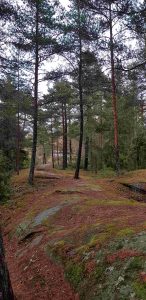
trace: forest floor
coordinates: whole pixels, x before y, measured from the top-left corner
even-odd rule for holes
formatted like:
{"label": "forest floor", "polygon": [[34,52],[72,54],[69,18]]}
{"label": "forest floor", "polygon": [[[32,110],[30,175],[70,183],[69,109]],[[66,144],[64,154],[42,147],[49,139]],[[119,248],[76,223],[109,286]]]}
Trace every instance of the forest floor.
{"label": "forest floor", "polygon": [[[46,165],[44,170],[37,171],[34,186],[30,187],[27,183],[28,170],[21,171],[20,175],[12,177],[12,199],[0,206],[6,257],[16,299],[39,300],[43,299],[54,300],[76,300],[80,299],[91,300],[97,299],[106,300],[131,300],[146,299],[146,194],[142,194],[131,191],[122,185],[124,183],[128,184],[146,182],[146,169],[127,173],[119,177],[102,178],[89,172],[81,172],[80,180],[73,180],[73,171],[50,170]],[[47,178],[50,173],[56,174]]]}

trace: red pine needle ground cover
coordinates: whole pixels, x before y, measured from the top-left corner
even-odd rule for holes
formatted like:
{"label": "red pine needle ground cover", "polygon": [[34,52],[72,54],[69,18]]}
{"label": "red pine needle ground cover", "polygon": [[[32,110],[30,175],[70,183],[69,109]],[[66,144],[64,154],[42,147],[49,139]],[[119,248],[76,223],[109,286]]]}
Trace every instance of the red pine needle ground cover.
{"label": "red pine needle ground cover", "polygon": [[[136,232],[140,232],[146,228],[146,203],[134,201],[130,192],[126,189],[122,189],[120,183],[125,181],[136,182],[146,178],[146,171],[142,170],[128,174],[112,181],[108,178],[103,179],[91,176],[90,173],[81,173],[81,180],[73,180],[73,172],[56,171],[56,174],[61,178],[57,179],[36,178],[34,188],[27,185],[27,170],[21,172],[19,176],[14,176],[12,180],[13,194],[10,202],[0,206],[4,241],[8,266],[15,295],[17,299],[38,300],[42,299],[59,300],[79,300],[79,295],[71,286],[64,274],[63,264],[57,261],[46,253],[46,247],[48,243],[65,259],[71,259],[75,262],[79,262],[82,250],[87,248],[91,250],[91,259],[86,264],[85,272],[89,274],[94,270],[95,264],[94,255],[96,250],[103,246],[116,236],[122,236]],[[19,224],[23,223],[27,220],[33,220],[38,214],[47,209],[54,207],[58,207],[60,205],[59,211],[47,218],[40,224],[33,229],[30,235],[16,234]],[[129,250],[125,251],[121,251],[107,255],[107,261],[111,263],[118,259],[123,261],[128,257],[142,256],[143,254],[136,251]],[[140,277],[142,281],[146,282],[146,274],[141,272]]]}

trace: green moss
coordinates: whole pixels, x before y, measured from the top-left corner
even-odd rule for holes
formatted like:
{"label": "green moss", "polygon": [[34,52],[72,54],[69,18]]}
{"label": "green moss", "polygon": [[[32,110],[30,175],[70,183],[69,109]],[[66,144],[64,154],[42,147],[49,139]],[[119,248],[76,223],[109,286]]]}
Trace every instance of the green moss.
{"label": "green moss", "polygon": [[143,265],[143,261],[141,257],[137,257],[133,258],[133,259],[129,265],[129,266],[127,270],[128,271],[132,272],[136,271],[141,270]]}
{"label": "green moss", "polygon": [[87,190],[98,191],[102,191],[101,187],[97,185],[90,183],[92,184],[89,184],[83,187]]}
{"label": "green moss", "polygon": [[95,276],[96,280],[100,280],[105,271],[105,267],[103,266],[98,266],[95,271],[94,274],[94,278]]}
{"label": "green moss", "polygon": [[19,225],[16,229],[15,231],[15,235],[19,237],[20,237],[26,233],[29,229],[29,227],[31,223],[31,221],[25,221],[20,224]]}
{"label": "green moss", "polygon": [[99,173],[95,175],[96,174],[91,174],[92,177],[100,178],[115,177],[115,171],[111,168],[105,168],[103,169],[97,172]]}
{"label": "green moss", "polygon": [[61,248],[65,245],[65,241],[63,240],[61,240],[57,242],[56,241],[55,246],[57,246],[57,248],[61,247]]}
{"label": "green moss", "polygon": [[119,243],[118,240],[115,246],[115,251],[118,250],[122,249],[124,246],[124,241],[123,240],[119,240]]}
{"label": "green moss", "polygon": [[92,200],[88,200],[83,203],[87,206],[99,206],[97,205],[103,206],[101,205],[106,206],[124,206],[122,205],[126,206],[124,205],[128,206],[130,205],[131,206],[139,206],[139,203],[138,203],[133,200],[126,199],[120,200],[106,200],[94,199],[90,199]]}
{"label": "green moss", "polygon": [[60,247],[55,246],[57,245],[54,246],[50,244],[47,244],[46,248],[45,249],[46,254],[50,257],[51,257],[51,259],[54,263],[58,264],[62,264],[63,263],[63,259],[61,255],[60,254],[60,250],[62,253],[63,249],[62,249],[64,245],[60,245]]}
{"label": "green moss", "polygon": [[139,297],[139,299],[144,300],[146,299],[146,283],[142,283],[137,281],[137,282],[134,283],[133,286],[137,297]]}
{"label": "green moss", "polygon": [[73,286],[75,288],[77,288],[82,281],[84,276],[84,272],[83,267],[84,266],[73,263],[69,262],[66,267],[65,269],[65,273],[66,277],[70,282]]}
{"label": "green moss", "polygon": [[81,246],[77,248],[76,247],[76,252],[81,255],[84,253],[88,252],[89,250],[88,244],[86,244]]}
{"label": "green moss", "polygon": [[123,228],[125,229],[121,229],[117,234],[118,237],[121,237],[134,234],[135,233],[133,229],[131,228]]}
{"label": "green moss", "polygon": [[107,232],[102,232],[104,233],[99,234],[98,239],[97,239],[100,245],[101,244],[110,236]]}
{"label": "green moss", "polygon": [[88,244],[89,249],[90,248],[96,246],[96,245],[98,241],[98,239],[96,235],[93,235],[90,240]]}
{"label": "green moss", "polygon": [[35,215],[35,211],[32,210],[28,210],[30,211],[26,214],[25,218],[30,220],[31,219],[32,220],[33,219]]}
{"label": "green moss", "polygon": [[103,245],[101,244],[105,242],[104,241],[108,238],[108,234],[107,232],[103,232],[103,233],[96,234],[92,234],[92,232],[90,236],[84,238],[84,244],[83,244],[80,246],[76,248],[76,252],[81,255],[88,252],[93,248],[99,245]]}
{"label": "green moss", "polygon": [[80,188],[78,188],[74,187],[76,188],[62,189],[56,189],[55,192],[56,193],[64,195],[69,194],[75,194],[82,193],[82,189]]}
{"label": "green moss", "polygon": [[110,223],[106,225],[106,227],[105,231],[108,232],[108,236],[110,234],[116,233],[118,229],[117,226],[118,225],[114,223]]}

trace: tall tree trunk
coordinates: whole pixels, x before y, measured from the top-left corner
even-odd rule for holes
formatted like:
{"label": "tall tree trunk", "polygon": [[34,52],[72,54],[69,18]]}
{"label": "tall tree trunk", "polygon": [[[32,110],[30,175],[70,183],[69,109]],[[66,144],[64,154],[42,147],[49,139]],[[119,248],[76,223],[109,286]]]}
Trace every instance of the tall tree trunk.
{"label": "tall tree trunk", "polygon": [[70,137],[69,144],[69,149],[70,159],[70,163],[72,163],[72,141]]}
{"label": "tall tree trunk", "polygon": [[117,105],[116,88],[115,79],[115,75],[114,58],[114,54],[113,37],[113,30],[112,19],[111,2],[109,6],[110,20],[110,45],[111,63],[111,68],[112,86],[112,104],[113,108],[114,126],[114,140],[115,158],[115,162],[116,172],[118,176],[120,172],[119,154],[118,134],[118,122]]}
{"label": "tall tree trunk", "polygon": [[38,26],[39,20],[39,5],[37,0],[36,3],[36,8],[35,33],[36,38],[35,47],[35,83],[34,88],[33,111],[33,136],[32,151],[30,169],[28,182],[32,185],[34,180],[34,173],[36,157],[37,138],[37,131],[38,113],[38,77],[39,59],[39,53],[38,40],[39,30]]}
{"label": "tall tree trunk", "polygon": [[141,100],[140,103],[140,107],[142,120],[142,121],[144,125],[144,108],[145,104],[144,106],[144,100]]}
{"label": "tall tree trunk", "polygon": [[78,0],[78,17],[79,35],[79,76],[78,80],[79,90],[80,108],[80,132],[79,143],[77,159],[76,168],[74,178],[77,179],[79,178],[80,165],[81,161],[82,148],[83,138],[83,123],[84,119],[83,108],[83,96],[82,79],[82,45],[81,32],[81,28],[80,11],[80,0]]}
{"label": "tall tree trunk", "polygon": [[89,154],[89,138],[90,137],[86,136],[85,143],[85,151],[84,166],[84,170],[86,170],[87,172],[88,168]]}
{"label": "tall tree trunk", "polygon": [[[69,153],[70,159],[70,163],[72,163],[72,141],[70,137],[69,140]],[[69,113],[69,119],[68,117],[69,121],[69,127],[70,129],[71,122],[70,111]]]}
{"label": "tall tree trunk", "polygon": [[54,158],[54,141],[53,130],[53,126],[52,117],[51,120],[51,147],[52,161],[52,167],[54,168],[55,167]]}
{"label": "tall tree trunk", "polygon": [[19,175],[20,163],[20,105],[19,100],[20,102],[19,95],[19,82],[20,84],[19,80],[20,82],[19,65],[19,52],[18,55],[18,84],[17,88],[18,94],[17,111],[17,134],[16,149],[16,169],[17,175]]}
{"label": "tall tree trunk", "polygon": [[66,169],[67,167],[67,120],[66,107],[66,103],[62,103],[62,119],[63,135],[63,169]]}
{"label": "tall tree trunk", "polygon": [[2,238],[1,231],[0,233],[0,299],[3,300],[13,300],[15,299],[12,288],[10,280],[9,274],[6,263],[5,258],[3,243],[3,239]]}
{"label": "tall tree trunk", "polygon": [[103,169],[103,133],[101,130],[100,135],[100,168]]}
{"label": "tall tree trunk", "polygon": [[62,156],[63,154],[62,161],[62,168],[65,169],[65,157],[64,159],[65,154],[65,150],[64,135],[65,130],[64,126],[65,128],[64,123],[64,106],[62,101],[62,132],[63,142],[63,146],[62,153],[63,151]]}
{"label": "tall tree trunk", "polygon": [[90,148],[89,146],[90,152],[90,159],[91,171],[93,168],[93,153],[92,149],[93,151],[92,147],[93,143],[92,142],[92,137],[91,135],[90,142]]}
{"label": "tall tree trunk", "polygon": [[94,161],[94,168],[95,174],[97,174],[98,168],[97,158],[98,152],[98,147],[95,147],[96,151]]}
{"label": "tall tree trunk", "polygon": [[100,152],[101,156],[100,154],[101,168],[102,170],[103,166],[103,98],[101,98],[101,111],[100,124],[101,128],[100,137],[100,144],[101,154]]}
{"label": "tall tree trunk", "polygon": [[23,125],[22,128],[24,134],[24,132],[27,118],[26,117],[26,113],[25,113],[23,121]]}
{"label": "tall tree trunk", "polygon": [[139,169],[140,163],[140,149],[139,145],[137,145],[136,150],[136,168]]}
{"label": "tall tree trunk", "polygon": [[59,145],[58,134],[57,136],[57,158],[58,168],[60,163],[59,158]]}
{"label": "tall tree trunk", "polygon": [[43,164],[46,164],[46,155],[44,143],[43,145]]}
{"label": "tall tree trunk", "polygon": [[67,168],[67,154],[68,150],[67,143],[67,116],[66,105],[66,101],[64,104],[64,126],[65,124],[64,129],[65,129],[64,134],[64,141],[65,145],[64,146],[65,154],[64,152],[65,156],[64,154],[65,161],[64,164],[65,162],[65,168]]}

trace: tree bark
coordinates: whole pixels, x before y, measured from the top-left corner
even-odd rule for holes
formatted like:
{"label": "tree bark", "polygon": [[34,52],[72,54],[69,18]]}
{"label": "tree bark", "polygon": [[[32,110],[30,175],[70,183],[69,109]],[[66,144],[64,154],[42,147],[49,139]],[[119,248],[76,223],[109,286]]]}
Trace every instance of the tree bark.
{"label": "tree bark", "polygon": [[63,169],[66,169],[67,167],[67,120],[66,107],[66,103],[63,103],[62,101],[62,119],[63,135]]}
{"label": "tree bark", "polygon": [[83,137],[83,124],[84,120],[83,107],[83,96],[82,79],[82,45],[81,32],[81,28],[80,11],[80,0],[78,0],[78,17],[79,35],[79,76],[78,80],[79,90],[80,108],[80,132],[79,143],[77,159],[76,168],[74,177],[75,179],[79,179],[80,166],[81,160],[82,149]]}
{"label": "tree bark", "polygon": [[64,149],[65,151],[64,156],[65,162],[64,160],[65,166],[66,169],[67,167],[67,154],[68,150],[67,147],[68,149],[67,144],[67,114],[66,105],[66,101],[64,104],[64,118],[65,126],[64,130],[65,128],[64,137],[64,144],[65,142]]}
{"label": "tree bark", "polygon": [[26,112],[24,116],[23,124],[22,129],[24,134],[24,132],[27,118],[26,117]]}
{"label": "tree bark", "polygon": [[141,113],[142,121],[144,124],[144,109],[145,103],[144,105],[144,100],[141,100],[140,103],[140,107]]}
{"label": "tree bark", "polygon": [[60,163],[59,158],[59,139],[57,134],[57,156],[58,168]]}
{"label": "tree bark", "polygon": [[92,141],[92,137],[91,135],[90,142],[90,148],[89,146],[90,152],[90,160],[91,170],[93,170],[93,153],[92,149],[93,151],[92,147],[93,145]]}
{"label": "tree bark", "polygon": [[65,161],[64,156],[65,150],[64,135],[65,130],[64,126],[65,128],[64,123],[64,110],[63,101],[62,103],[62,129],[63,143],[62,156],[63,154],[62,161],[62,168],[65,169]]}
{"label": "tree bark", "polygon": [[70,163],[72,163],[72,140],[70,138],[69,143],[69,147],[70,159]]}
{"label": "tree bark", "polygon": [[0,234],[0,300],[13,300],[15,299],[12,288],[10,280],[9,274],[6,263],[5,258],[4,248],[3,245],[3,241],[1,233]]}
{"label": "tree bark", "polygon": [[136,150],[136,168],[139,169],[140,163],[140,149],[139,145],[137,145]]}
{"label": "tree bark", "polygon": [[100,124],[101,128],[100,137],[100,150],[101,148],[100,152],[101,150],[100,157],[100,165],[102,170],[103,168],[103,98],[101,98],[101,109]]}
{"label": "tree bark", "polygon": [[46,164],[46,155],[44,143],[43,145],[43,164]]}
{"label": "tree bark", "polygon": [[38,113],[38,77],[39,59],[39,47],[38,43],[39,27],[38,25],[39,21],[39,5],[37,0],[36,2],[36,17],[35,24],[36,22],[35,29],[35,34],[36,38],[35,47],[35,81],[34,88],[33,111],[34,112],[33,119],[33,136],[32,151],[30,169],[28,182],[32,185],[34,180],[34,175],[36,156],[37,138],[37,131]]}
{"label": "tree bark", "polygon": [[118,134],[118,122],[117,105],[116,89],[115,78],[115,73],[114,58],[114,54],[113,37],[112,19],[111,2],[109,6],[110,20],[110,45],[111,63],[111,67],[112,91],[112,105],[113,109],[114,125],[114,142],[115,160],[115,167],[117,175],[119,175],[120,171],[119,154]]}
{"label": "tree bark", "polygon": [[[70,159],[70,163],[72,163],[72,140],[70,136],[69,141],[69,153]],[[69,128],[71,124],[71,122],[70,111],[69,114],[69,119],[68,117],[69,121]]]}
{"label": "tree bark", "polygon": [[16,149],[16,169],[17,175],[19,175],[20,163],[20,105],[19,100],[20,102],[19,95],[19,84],[20,78],[19,74],[20,76],[19,71],[19,52],[18,54],[18,83],[17,88],[18,92],[18,96],[17,111],[17,134]]}
{"label": "tree bark", "polygon": [[54,142],[53,129],[53,123],[51,118],[51,147],[52,161],[52,167],[55,168],[54,157]]}
{"label": "tree bark", "polygon": [[88,169],[89,154],[89,139],[87,135],[85,142],[85,153],[84,166],[84,170],[87,171]]}

